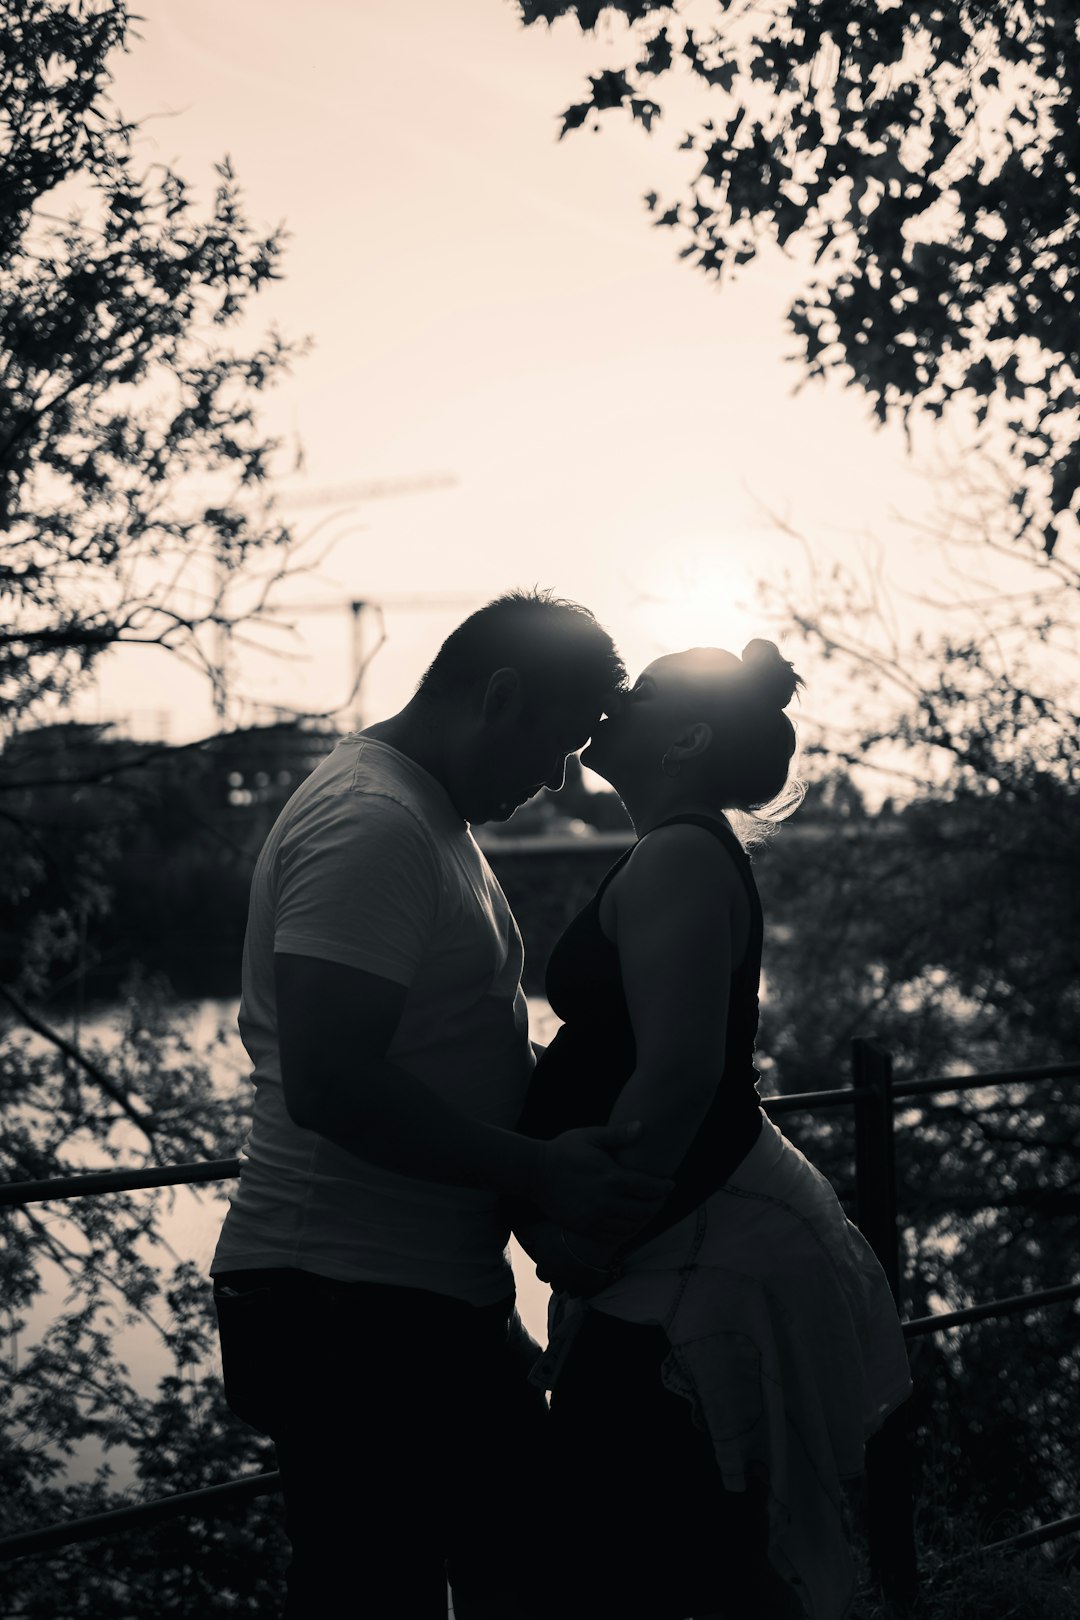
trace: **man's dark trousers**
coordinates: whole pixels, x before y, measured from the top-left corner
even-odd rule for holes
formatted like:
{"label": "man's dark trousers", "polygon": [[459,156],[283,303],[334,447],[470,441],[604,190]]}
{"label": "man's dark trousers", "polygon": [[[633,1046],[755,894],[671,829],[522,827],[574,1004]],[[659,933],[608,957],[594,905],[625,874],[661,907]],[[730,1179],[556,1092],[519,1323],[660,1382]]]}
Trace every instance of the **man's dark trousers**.
{"label": "man's dark trousers", "polygon": [[543,1495],[548,1411],[545,1398],[526,1381],[535,1346],[522,1329],[510,1298],[484,1308],[428,1291],[364,1282],[340,1283],[302,1271],[270,1269],[225,1273],[214,1278],[226,1397],[236,1415],[273,1439],[281,1472],[291,1549],[285,1620],[446,1619],[446,1577],[450,1577],[458,1620],[528,1617],[539,1598],[542,1539],[537,1536]]}

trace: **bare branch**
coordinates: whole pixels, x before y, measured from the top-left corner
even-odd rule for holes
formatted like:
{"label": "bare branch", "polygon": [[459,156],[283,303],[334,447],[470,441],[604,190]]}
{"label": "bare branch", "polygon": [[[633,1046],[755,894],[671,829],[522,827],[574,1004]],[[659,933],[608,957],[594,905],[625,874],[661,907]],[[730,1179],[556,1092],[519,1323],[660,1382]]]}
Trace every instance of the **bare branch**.
{"label": "bare branch", "polygon": [[131,1123],[136,1126],[151,1148],[156,1149],[157,1143],[155,1128],[131,1103],[126,1093],[112,1080],[110,1076],[55,1029],[33,1013],[9,985],[0,984],[0,996],[12,1007],[26,1027],[46,1040],[78,1067],[114,1102],[118,1105]]}

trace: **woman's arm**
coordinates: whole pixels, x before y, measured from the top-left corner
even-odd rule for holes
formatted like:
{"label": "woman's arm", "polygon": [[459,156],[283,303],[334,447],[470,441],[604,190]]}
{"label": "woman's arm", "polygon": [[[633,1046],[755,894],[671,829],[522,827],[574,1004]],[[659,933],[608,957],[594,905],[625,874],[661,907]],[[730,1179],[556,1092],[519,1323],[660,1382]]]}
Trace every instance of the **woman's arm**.
{"label": "woman's arm", "polygon": [[611,1112],[611,1123],[640,1118],[643,1127],[638,1141],[619,1154],[621,1162],[665,1176],[676,1173],[715,1094],[723,1072],[731,973],[744,950],[749,928],[749,901],[734,862],[714,835],[702,828],[683,825],[658,829],[637,847],[613,896],[621,974],[635,1039],[636,1065]]}
{"label": "woman's arm", "polygon": [[[639,1140],[619,1153],[620,1162],[663,1175],[676,1173],[713,1099],[724,1068],[730,977],[745,949],[749,931],[749,903],[740,876],[723,846],[705,829],[685,825],[657,830],[635,850],[613,895],[621,974],[635,1039],[636,1065],[612,1109],[609,1121],[642,1120]],[[598,1268],[609,1264],[619,1253],[617,1246],[577,1233],[566,1234],[577,1260]]]}

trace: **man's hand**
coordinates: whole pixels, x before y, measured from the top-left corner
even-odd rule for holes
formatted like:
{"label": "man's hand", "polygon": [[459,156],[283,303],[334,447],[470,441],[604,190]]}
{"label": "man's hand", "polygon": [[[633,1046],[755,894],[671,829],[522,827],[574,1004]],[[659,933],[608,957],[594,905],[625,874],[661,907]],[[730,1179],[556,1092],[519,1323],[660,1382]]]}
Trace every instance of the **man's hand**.
{"label": "man's hand", "polygon": [[620,1125],[581,1128],[566,1132],[545,1145],[532,1200],[558,1225],[614,1246],[632,1235],[650,1219],[673,1189],[672,1179],[622,1167],[614,1155],[636,1141],[641,1129],[639,1121]]}

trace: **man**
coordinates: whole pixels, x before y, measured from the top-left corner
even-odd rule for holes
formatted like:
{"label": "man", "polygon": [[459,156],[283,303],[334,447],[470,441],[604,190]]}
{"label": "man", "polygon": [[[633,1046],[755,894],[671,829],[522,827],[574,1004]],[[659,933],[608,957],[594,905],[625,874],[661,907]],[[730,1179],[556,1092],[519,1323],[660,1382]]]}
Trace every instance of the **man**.
{"label": "man", "polygon": [[459,1620],[511,1620],[530,1611],[515,1595],[539,1472],[545,1403],[525,1381],[530,1358],[514,1311],[503,1197],[523,1194],[565,1227],[620,1238],[638,1226],[671,1185],[621,1168],[614,1155],[637,1128],[576,1130],[543,1145],[514,1132],[534,1058],[528,1035],[520,934],[468,824],[505,818],[542,787],[561,787],[567,754],[583,746],[625,672],[610,639],[587,610],[541,593],[511,593],[475,613],[450,636],[401,713],[343,740],[291,798],[268,837],[254,872],[244,953],[240,1032],[254,1065],[255,1111],[240,1178],[213,1263],[227,1397],[238,1414],[275,1439],[293,1554],[285,1613],[289,1620],[444,1615],[448,1569]]}

